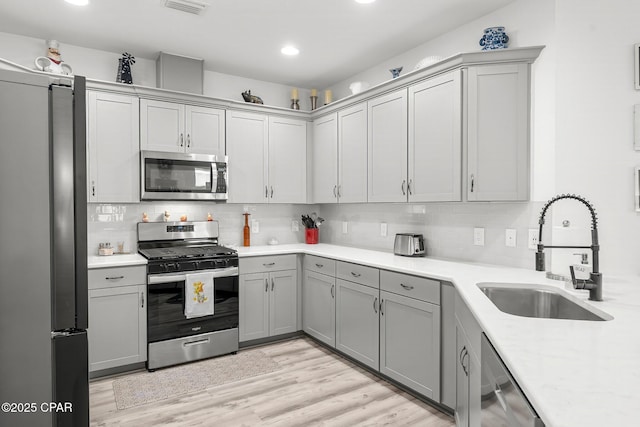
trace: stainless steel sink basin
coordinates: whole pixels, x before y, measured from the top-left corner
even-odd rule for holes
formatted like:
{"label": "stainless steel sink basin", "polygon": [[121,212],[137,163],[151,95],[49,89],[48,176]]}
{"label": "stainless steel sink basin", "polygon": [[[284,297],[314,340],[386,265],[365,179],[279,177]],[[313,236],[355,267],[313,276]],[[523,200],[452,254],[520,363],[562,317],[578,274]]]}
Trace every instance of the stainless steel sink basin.
{"label": "stainless steel sink basin", "polygon": [[599,321],[612,320],[611,316],[599,310],[590,307],[578,299],[555,288],[539,285],[482,283],[477,286],[498,309],[506,313],[519,316],[537,318],[562,319]]}

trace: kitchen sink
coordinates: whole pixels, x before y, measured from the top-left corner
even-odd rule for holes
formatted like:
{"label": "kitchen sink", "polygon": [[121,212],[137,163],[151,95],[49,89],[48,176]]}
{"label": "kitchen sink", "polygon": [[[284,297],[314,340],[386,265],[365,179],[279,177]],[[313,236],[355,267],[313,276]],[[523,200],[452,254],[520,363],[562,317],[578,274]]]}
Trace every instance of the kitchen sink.
{"label": "kitchen sink", "polygon": [[537,318],[582,320],[593,321],[601,321],[612,320],[613,317],[599,310],[593,308],[573,296],[552,287],[540,285],[500,283],[479,283],[478,287],[498,309],[506,313],[519,316]]}

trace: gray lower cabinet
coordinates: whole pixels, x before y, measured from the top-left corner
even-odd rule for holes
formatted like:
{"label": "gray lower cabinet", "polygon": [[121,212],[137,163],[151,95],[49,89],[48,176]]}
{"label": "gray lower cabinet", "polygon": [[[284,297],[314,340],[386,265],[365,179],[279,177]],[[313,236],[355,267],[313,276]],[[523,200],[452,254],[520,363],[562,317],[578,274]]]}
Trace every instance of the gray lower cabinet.
{"label": "gray lower cabinet", "polygon": [[315,272],[305,267],[303,283],[303,296],[302,300],[303,310],[303,330],[311,336],[333,347],[336,345],[336,304],[335,293],[336,281],[335,277]]}
{"label": "gray lower cabinet", "polygon": [[380,325],[380,372],[399,382],[436,401],[440,400],[440,307],[434,304],[381,290]]}
{"label": "gray lower cabinet", "polygon": [[296,270],[285,270],[272,272],[241,274],[239,278],[240,317],[239,322],[239,338],[240,342],[295,332],[297,328],[297,275]]}
{"label": "gray lower cabinet", "polygon": [[379,290],[376,282],[376,288],[340,279],[336,279],[336,348],[346,354],[374,369],[379,370],[379,308]]}
{"label": "gray lower cabinet", "polygon": [[480,349],[477,345],[479,344],[481,329],[460,297],[456,294],[455,306],[456,328],[456,396],[455,419],[457,427],[479,427],[481,423],[481,368],[479,354],[474,348]]}
{"label": "gray lower cabinet", "polygon": [[123,366],[146,361],[147,357],[146,328],[146,287],[144,283],[146,275],[146,268],[141,266],[121,268],[109,268],[89,270],[88,312],[89,316],[88,334],[89,356],[89,368],[90,372]]}

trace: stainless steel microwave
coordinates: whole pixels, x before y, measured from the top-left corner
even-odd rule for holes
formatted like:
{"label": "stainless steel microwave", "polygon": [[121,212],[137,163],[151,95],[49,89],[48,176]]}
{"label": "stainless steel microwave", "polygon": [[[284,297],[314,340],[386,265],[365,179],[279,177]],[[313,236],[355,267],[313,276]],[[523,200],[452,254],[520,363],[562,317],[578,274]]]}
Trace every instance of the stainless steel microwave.
{"label": "stainless steel microwave", "polygon": [[226,156],[149,151],[143,150],[141,154],[141,200],[228,200],[228,179],[227,160]]}

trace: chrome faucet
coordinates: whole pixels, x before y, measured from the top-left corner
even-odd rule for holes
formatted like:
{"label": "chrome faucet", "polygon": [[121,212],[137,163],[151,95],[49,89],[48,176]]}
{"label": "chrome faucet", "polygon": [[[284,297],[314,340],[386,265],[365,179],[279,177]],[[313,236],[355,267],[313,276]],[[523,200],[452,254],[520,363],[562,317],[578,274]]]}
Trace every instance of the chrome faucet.
{"label": "chrome faucet", "polygon": [[[592,253],[593,268],[588,280],[577,280],[575,274],[573,266],[570,266],[571,280],[574,288],[589,290],[589,299],[595,301],[602,301],[602,275],[599,271],[599,248],[597,228],[597,216],[594,208],[587,200],[580,196],[572,194],[563,194],[554,197],[546,203],[541,212],[539,220],[539,232],[536,256],[536,271],[545,271],[545,259],[544,248],[551,248],[591,249]],[[579,201],[587,207],[591,215],[592,228],[591,233],[592,241],[590,246],[552,246],[542,244],[542,234],[545,215],[549,207],[557,201],[564,199],[571,199]]]}

